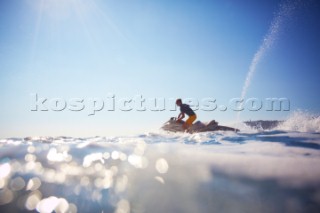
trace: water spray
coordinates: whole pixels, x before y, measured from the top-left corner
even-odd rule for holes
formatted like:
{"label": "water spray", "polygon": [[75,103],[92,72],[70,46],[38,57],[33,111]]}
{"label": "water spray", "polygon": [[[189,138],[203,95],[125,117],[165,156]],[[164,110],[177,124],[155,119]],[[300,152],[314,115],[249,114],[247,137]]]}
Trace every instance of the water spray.
{"label": "water spray", "polygon": [[[279,10],[274,17],[272,21],[268,31],[261,44],[258,50],[255,54],[250,65],[241,94],[241,101],[245,98],[247,91],[251,83],[252,79],[253,76],[256,71],[257,66],[262,59],[265,54],[273,45],[278,37],[284,23],[292,16],[293,12],[297,7],[299,0],[295,1],[286,1],[281,4],[280,3]],[[240,114],[240,110],[237,115],[237,120],[239,121]],[[241,104],[241,109],[242,107],[243,101]]]}

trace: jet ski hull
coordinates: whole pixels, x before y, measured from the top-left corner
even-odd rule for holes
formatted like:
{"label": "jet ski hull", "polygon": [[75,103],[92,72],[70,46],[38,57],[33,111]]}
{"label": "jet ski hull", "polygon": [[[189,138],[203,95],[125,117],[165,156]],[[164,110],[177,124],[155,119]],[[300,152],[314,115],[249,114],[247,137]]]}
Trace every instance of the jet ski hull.
{"label": "jet ski hull", "polygon": [[[200,132],[220,131],[231,131],[238,132],[239,130],[235,128],[224,126],[217,125],[219,124],[213,120],[214,121],[209,122],[207,125],[199,121],[198,121],[189,128],[189,132],[193,133]],[[183,128],[184,121],[177,122],[176,118],[172,118],[164,124],[161,128],[162,129],[166,131],[175,132],[183,132],[185,131]]]}

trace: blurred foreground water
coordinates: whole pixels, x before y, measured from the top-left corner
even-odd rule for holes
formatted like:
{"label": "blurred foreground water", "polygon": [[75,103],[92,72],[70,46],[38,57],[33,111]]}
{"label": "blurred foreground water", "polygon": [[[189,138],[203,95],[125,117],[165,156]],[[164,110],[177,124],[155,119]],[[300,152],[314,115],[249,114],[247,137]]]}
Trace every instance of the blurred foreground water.
{"label": "blurred foreground water", "polygon": [[149,133],[133,136],[117,137],[71,138],[73,137],[12,138],[0,140],[0,212],[87,212],[146,213],[245,212],[320,212],[320,134],[273,130],[268,131],[240,133],[228,132],[219,132],[191,134]]}

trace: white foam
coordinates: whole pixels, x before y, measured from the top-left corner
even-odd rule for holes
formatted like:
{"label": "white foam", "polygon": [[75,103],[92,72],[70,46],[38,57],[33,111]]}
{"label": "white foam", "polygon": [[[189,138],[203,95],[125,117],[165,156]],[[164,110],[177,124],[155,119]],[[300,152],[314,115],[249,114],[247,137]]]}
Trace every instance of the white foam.
{"label": "white foam", "polygon": [[279,130],[291,131],[306,132],[315,133],[319,133],[320,131],[320,116],[309,112],[299,110],[292,113],[282,124],[275,128]]}

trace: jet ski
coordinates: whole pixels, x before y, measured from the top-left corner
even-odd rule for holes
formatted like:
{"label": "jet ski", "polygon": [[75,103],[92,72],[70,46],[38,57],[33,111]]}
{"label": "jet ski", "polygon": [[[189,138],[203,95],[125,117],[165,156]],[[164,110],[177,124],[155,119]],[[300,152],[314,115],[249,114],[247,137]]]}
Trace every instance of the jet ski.
{"label": "jet ski", "polygon": [[[218,125],[218,121],[217,123],[214,119],[207,124],[203,123],[199,121],[195,122],[188,130],[188,132],[193,133],[199,132],[218,131],[232,131],[237,132],[240,130],[231,127],[223,126]],[[173,117],[171,119],[165,123],[164,124],[164,125],[160,128],[166,131],[175,132],[183,132],[185,131],[182,126],[186,122],[182,121],[177,122],[177,118]]]}

